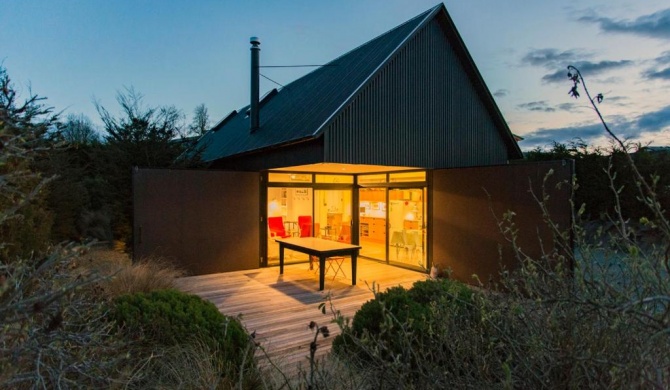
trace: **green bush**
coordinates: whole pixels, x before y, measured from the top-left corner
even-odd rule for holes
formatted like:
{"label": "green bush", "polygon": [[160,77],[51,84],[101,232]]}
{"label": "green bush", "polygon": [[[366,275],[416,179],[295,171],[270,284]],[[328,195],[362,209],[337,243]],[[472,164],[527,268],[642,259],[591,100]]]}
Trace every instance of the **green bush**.
{"label": "green bush", "polygon": [[440,279],[436,280],[427,280],[415,282],[412,287],[408,292],[409,295],[412,300],[422,305],[427,305],[440,299],[445,298],[450,302],[460,307],[464,307],[467,303],[471,302],[473,293],[472,289],[459,282],[447,279]]}
{"label": "green bush", "polygon": [[369,349],[361,346],[371,343],[384,346],[381,355],[387,359],[392,359],[392,355],[407,353],[407,346],[417,347],[425,343],[430,344],[430,339],[435,324],[434,315],[436,306],[445,305],[454,306],[455,312],[460,312],[468,307],[468,303],[472,301],[473,293],[471,289],[461,283],[447,279],[429,280],[416,282],[409,291],[402,287],[393,287],[384,292],[376,294],[375,299],[366,302],[354,316],[351,326],[344,328],[342,334],[336,337],[333,342],[333,350],[342,356],[353,355],[364,359],[369,358]]}
{"label": "green bush", "polygon": [[218,352],[218,358],[222,363],[240,367],[246,357],[245,364],[251,363],[253,352],[247,349],[251,347],[249,336],[237,319],[225,316],[219,312],[215,305],[198,297],[175,290],[159,290],[148,293],[138,293],[120,296],[114,300],[112,316],[127,336],[141,342],[157,343],[168,346],[191,341],[204,343],[210,350]]}

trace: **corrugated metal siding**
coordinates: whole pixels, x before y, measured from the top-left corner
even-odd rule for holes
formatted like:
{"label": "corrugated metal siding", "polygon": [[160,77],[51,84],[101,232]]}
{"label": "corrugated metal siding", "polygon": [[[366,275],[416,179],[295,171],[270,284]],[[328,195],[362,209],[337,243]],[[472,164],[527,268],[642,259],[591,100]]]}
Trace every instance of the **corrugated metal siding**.
{"label": "corrugated metal siding", "polygon": [[444,21],[438,17],[432,20],[414,36],[325,130],[325,161],[364,164],[395,165],[437,168],[475,166],[507,163],[508,157],[506,146],[501,134],[504,130],[498,129],[473,85],[477,81],[469,77],[454,50],[448,42],[442,30]]}

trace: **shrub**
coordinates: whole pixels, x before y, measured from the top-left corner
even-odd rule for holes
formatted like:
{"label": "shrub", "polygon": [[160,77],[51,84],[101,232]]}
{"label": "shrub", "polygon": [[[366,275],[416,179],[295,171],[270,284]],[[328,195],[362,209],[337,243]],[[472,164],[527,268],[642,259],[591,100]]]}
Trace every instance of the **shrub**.
{"label": "shrub", "polygon": [[408,292],[411,299],[416,302],[423,305],[429,305],[430,303],[442,298],[446,298],[451,303],[456,305],[462,307],[472,300],[473,290],[465,285],[459,282],[447,279],[440,279],[436,280],[427,280],[415,282],[412,287]]}
{"label": "shrub", "polygon": [[[436,323],[434,314],[439,306],[452,306],[450,310],[459,313],[470,306],[473,296],[472,290],[461,283],[447,279],[418,281],[408,291],[402,287],[394,287],[375,295],[375,299],[366,302],[355,315],[350,327],[344,327],[342,333],[333,340],[333,350],[342,356],[353,355],[364,360],[378,358],[390,360],[404,354],[413,366],[416,362],[409,356],[407,348],[416,348],[429,347],[432,342],[433,329],[442,325]],[[367,347],[376,346],[371,350]]]}
{"label": "shrub", "polygon": [[81,236],[85,238],[94,239],[106,243],[111,246],[113,239],[110,216],[105,212],[100,210],[96,211],[84,210],[81,215],[78,221],[78,230]]}
{"label": "shrub", "polygon": [[225,316],[219,312],[215,305],[198,297],[175,290],[160,290],[147,293],[137,293],[121,296],[115,299],[111,316],[122,329],[126,336],[140,342],[156,343],[167,346],[176,345],[186,342],[200,342],[212,351],[217,351],[219,362],[228,368],[235,368],[251,363],[253,354],[248,351],[251,346],[249,335],[237,319]]}

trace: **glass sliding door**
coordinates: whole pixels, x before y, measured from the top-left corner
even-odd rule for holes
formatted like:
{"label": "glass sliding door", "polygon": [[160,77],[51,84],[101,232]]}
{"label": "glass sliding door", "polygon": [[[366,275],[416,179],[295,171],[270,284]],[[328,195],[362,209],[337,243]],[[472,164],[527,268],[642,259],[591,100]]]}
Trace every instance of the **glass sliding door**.
{"label": "glass sliding door", "polygon": [[361,245],[360,255],[379,260],[386,261],[387,214],[386,194],[387,192],[385,188],[361,188],[359,191],[359,245]]}
{"label": "glass sliding door", "polygon": [[[297,237],[301,235],[301,229],[300,222],[312,220],[313,212],[312,205],[313,201],[313,191],[311,188],[285,187],[268,187],[267,204],[268,236],[267,251],[268,265],[277,265],[279,262],[279,247],[275,240],[278,237]],[[307,255],[297,252],[287,250],[285,254],[285,261],[289,262],[308,261]]]}
{"label": "glass sliding door", "polygon": [[396,188],[389,190],[388,221],[388,232],[389,236],[388,247],[389,261],[412,267],[426,268],[426,211],[427,203],[425,197],[427,192],[425,188]]}

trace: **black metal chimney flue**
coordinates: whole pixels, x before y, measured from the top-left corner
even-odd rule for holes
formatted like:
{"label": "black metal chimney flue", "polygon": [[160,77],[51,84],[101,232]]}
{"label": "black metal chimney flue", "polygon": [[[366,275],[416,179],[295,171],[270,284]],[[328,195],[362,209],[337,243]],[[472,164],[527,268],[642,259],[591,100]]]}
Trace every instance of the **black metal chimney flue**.
{"label": "black metal chimney flue", "polygon": [[250,37],[251,49],[251,86],[250,99],[251,99],[250,106],[250,131],[252,132],[257,131],[260,125],[259,114],[259,62],[260,42],[257,37]]}

